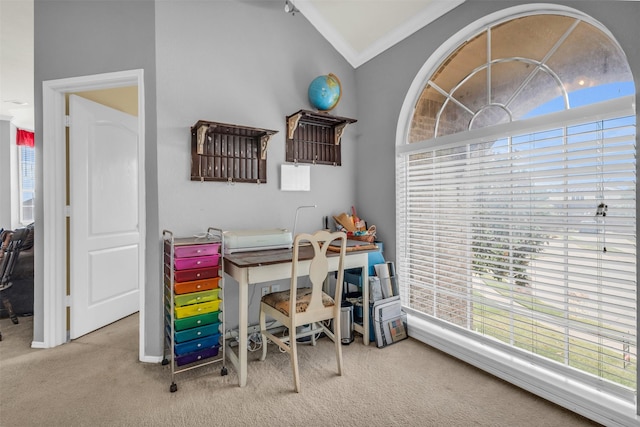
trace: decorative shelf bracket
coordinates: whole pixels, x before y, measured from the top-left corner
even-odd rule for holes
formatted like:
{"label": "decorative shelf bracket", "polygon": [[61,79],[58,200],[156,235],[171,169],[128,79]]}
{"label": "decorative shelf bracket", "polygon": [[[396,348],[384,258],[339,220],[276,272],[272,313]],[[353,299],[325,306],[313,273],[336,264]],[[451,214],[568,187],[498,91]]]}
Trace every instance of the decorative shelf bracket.
{"label": "decorative shelf bracket", "polygon": [[266,160],[268,146],[271,136],[266,134],[261,137],[260,142],[260,159],[262,160]]}
{"label": "decorative shelf bracket", "polygon": [[209,125],[203,124],[197,128],[197,154],[201,155],[204,154],[204,147],[208,130],[209,129]]}
{"label": "decorative shelf bracket", "polygon": [[292,116],[291,116],[287,119],[288,131],[288,137],[289,139],[293,139],[294,133],[298,126],[298,124],[302,116],[301,112],[296,114]]}
{"label": "decorative shelf bracket", "polygon": [[335,145],[339,145],[340,144],[343,133],[346,128],[348,124],[347,122],[336,125],[335,130],[335,142],[334,140]]}

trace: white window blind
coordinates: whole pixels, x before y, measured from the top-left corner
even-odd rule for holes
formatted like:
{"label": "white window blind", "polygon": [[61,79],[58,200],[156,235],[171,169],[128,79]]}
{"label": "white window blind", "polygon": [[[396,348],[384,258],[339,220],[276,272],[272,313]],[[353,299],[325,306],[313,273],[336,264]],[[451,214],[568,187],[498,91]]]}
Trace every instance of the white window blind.
{"label": "white window blind", "polygon": [[397,154],[397,186],[398,274],[405,306],[412,311],[447,322],[521,352],[545,359],[563,372],[573,372],[618,391],[632,400],[637,389],[636,272],[636,214],[635,115],[610,114],[606,119],[575,120],[575,111],[533,122],[525,133],[508,132],[472,140],[462,135],[403,146]]}
{"label": "white window blind", "polygon": [[20,200],[20,222],[26,226],[34,221],[34,208],[35,186],[35,148],[27,146],[19,146],[19,178]]}

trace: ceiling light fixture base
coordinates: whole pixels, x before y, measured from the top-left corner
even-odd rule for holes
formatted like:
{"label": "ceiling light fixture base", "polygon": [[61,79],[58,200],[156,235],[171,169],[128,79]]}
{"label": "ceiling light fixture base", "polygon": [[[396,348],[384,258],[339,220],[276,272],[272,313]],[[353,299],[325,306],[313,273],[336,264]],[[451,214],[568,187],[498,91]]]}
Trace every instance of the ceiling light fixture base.
{"label": "ceiling light fixture base", "polygon": [[298,12],[298,11],[292,1],[286,0],[285,0],[285,4],[284,9],[285,13],[289,13],[293,16],[295,16],[295,13]]}

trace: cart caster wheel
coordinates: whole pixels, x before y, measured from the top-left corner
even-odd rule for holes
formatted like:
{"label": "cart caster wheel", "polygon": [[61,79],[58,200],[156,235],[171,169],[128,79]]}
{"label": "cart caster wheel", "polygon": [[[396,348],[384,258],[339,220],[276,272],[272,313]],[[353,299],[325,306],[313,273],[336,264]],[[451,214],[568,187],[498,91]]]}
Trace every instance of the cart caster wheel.
{"label": "cart caster wheel", "polygon": [[228,371],[226,367],[222,367],[221,372],[221,376],[226,376],[228,373]]}
{"label": "cart caster wheel", "polygon": [[165,358],[164,358],[161,363],[164,366],[169,364],[169,360]]}
{"label": "cart caster wheel", "polygon": [[177,391],[177,384],[173,383],[172,383],[170,387],[170,392],[172,393]]}

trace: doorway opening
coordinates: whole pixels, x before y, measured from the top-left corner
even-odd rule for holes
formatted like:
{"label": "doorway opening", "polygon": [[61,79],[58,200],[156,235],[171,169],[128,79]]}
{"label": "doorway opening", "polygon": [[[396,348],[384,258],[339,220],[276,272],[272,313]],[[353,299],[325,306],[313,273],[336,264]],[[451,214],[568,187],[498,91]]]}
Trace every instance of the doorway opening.
{"label": "doorway opening", "polygon": [[145,140],[144,87],[143,70],[124,71],[48,81],[43,82],[43,146],[42,164],[43,184],[43,217],[41,222],[43,226],[43,278],[39,282],[43,283],[43,322],[44,326],[42,346],[46,348],[58,346],[68,341],[68,311],[71,301],[67,291],[69,271],[71,263],[67,238],[70,209],[66,195],[68,186],[67,157],[66,98],[68,94],[82,92],[131,87],[137,88],[137,132],[139,140],[138,173],[138,231],[140,235],[140,243],[137,251],[139,295],[139,359],[146,362],[144,325],[145,300],[145,197],[144,154]]}

